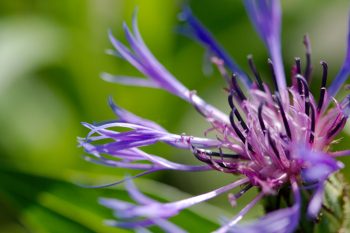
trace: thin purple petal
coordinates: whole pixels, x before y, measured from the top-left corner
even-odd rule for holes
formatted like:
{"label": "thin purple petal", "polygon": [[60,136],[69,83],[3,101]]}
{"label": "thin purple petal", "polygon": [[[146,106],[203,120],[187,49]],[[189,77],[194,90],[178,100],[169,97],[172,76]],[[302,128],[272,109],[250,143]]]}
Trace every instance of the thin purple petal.
{"label": "thin purple petal", "polygon": [[181,16],[181,20],[185,21],[188,24],[184,25],[188,27],[183,29],[186,30],[186,34],[189,34],[189,37],[193,38],[198,41],[212,54],[223,60],[225,64],[233,73],[237,73],[247,87],[250,87],[251,82],[245,72],[241,70],[235,62],[225,51],[215,40],[211,34],[201,23],[192,13],[191,9],[189,7],[185,7],[182,12],[180,16]]}
{"label": "thin purple petal", "polygon": [[208,104],[193,92],[189,90],[181,83],[162,65],[160,63],[148,49],[143,40],[137,27],[136,15],[134,15],[133,22],[133,34],[124,23],[124,30],[131,49],[130,50],[118,40],[114,38],[110,32],[109,34],[110,40],[120,56],[127,61],[147,77],[148,79],[143,80],[138,78],[133,82],[132,78],[123,76],[115,77],[103,75],[109,80],[112,79],[113,81],[129,85],[145,86],[150,87],[158,87],[164,89],[173,94],[185,100],[193,105],[203,113],[208,120],[217,120],[223,123],[228,123],[228,117],[218,109]]}
{"label": "thin purple petal", "polygon": [[323,201],[324,189],[324,182],[320,182],[308,205],[307,213],[308,211],[308,216],[312,218],[316,218],[317,217],[322,206]]}
{"label": "thin purple petal", "polygon": [[150,80],[148,80],[143,78],[127,76],[123,76],[119,75],[117,76],[106,73],[101,74],[101,76],[102,79],[108,82],[117,83],[125,85],[135,86],[146,87],[156,88],[160,88],[157,84]]}
{"label": "thin purple petal", "polygon": [[307,165],[303,171],[303,176],[306,181],[319,181],[321,182],[327,179],[331,174],[340,169],[344,166],[341,162],[336,160],[328,155],[321,152],[311,151],[305,148],[300,148],[298,154],[299,158],[304,161],[305,164]]}
{"label": "thin purple petal", "polygon": [[[130,206],[128,207],[124,205],[120,209],[119,202],[112,199],[103,199],[102,204],[110,208],[118,210],[116,213],[118,218],[128,219],[137,218],[141,217],[151,219],[165,219],[177,215],[180,211],[184,209],[208,200],[213,198],[248,182],[248,178],[243,178],[232,183],[214,190],[207,193],[179,201],[167,203],[163,204],[163,203],[152,202],[151,200],[148,200],[145,205],[135,206]],[[128,190],[129,193],[132,192],[131,198],[135,195],[134,191]],[[130,188],[137,188],[134,186],[127,186]],[[140,198],[139,193],[135,197]]]}
{"label": "thin purple petal", "polygon": [[277,210],[268,214],[256,221],[250,223],[239,225],[234,225],[229,228],[228,227],[224,228],[220,231],[216,231],[216,233],[222,233],[226,232],[235,233],[293,233],[298,224],[300,216],[300,212],[301,200],[298,186],[297,186],[296,182],[292,181],[292,187],[294,195],[295,202],[293,206],[288,208]]}
{"label": "thin purple petal", "polygon": [[244,0],[245,6],[249,16],[255,28],[259,35],[265,43],[269,51],[275,70],[278,87],[280,91],[286,89],[286,83],[283,63],[282,59],[281,46],[281,9],[279,0]]}

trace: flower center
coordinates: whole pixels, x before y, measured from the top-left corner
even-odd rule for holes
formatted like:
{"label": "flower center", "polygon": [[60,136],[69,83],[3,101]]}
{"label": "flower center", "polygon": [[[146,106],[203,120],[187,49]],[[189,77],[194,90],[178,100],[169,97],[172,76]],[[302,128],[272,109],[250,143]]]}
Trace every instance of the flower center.
{"label": "flower center", "polygon": [[[210,165],[217,170],[227,173],[243,174],[250,178],[252,184],[271,191],[275,190],[288,181],[290,177],[301,177],[302,170],[313,165],[303,162],[301,155],[301,148],[306,148],[311,151],[326,152],[333,139],[344,126],[347,118],[345,111],[349,104],[349,98],[341,103],[336,103],[336,107],[330,109],[325,113],[327,97],[326,85],[328,68],[327,63],[321,62],[323,73],[318,103],[309,90],[310,74],[311,69],[308,55],[305,73],[301,73],[300,58],[295,58],[295,65],[292,70],[292,86],[285,90],[278,90],[274,68],[272,61],[268,61],[275,86],[274,92],[262,81],[251,56],[248,56],[248,62],[255,79],[254,83],[247,96],[238,83],[236,74],[232,75],[228,91],[228,102],[231,109],[229,117],[231,125],[225,125],[213,122],[214,127],[219,135],[219,139],[222,143],[218,153],[193,147],[193,151],[198,159]],[[227,150],[231,153],[224,153],[223,149]],[[287,98],[280,97],[285,95]]]}

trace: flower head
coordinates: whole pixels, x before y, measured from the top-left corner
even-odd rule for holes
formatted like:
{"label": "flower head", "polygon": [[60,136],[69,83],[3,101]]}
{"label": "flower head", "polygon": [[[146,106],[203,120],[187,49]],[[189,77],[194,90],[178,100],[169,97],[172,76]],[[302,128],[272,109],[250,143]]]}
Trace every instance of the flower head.
{"label": "flower head", "polygon": [[[335,172],[342,168],[343,164],[335,159],[337,156],[348,155],[350,151],[330,152],[330,146],[346,123],[350,113],[350,95],[338,102],[334,97],[349,75],[350,69],[350,52],[348,47],[343,67],[327,89],[328,66],[325,61],[320,62],[323,73],[319,97],[316,101],[309,88],[312,70],[311,59],[311,47],[309,39],[306,35],[304,41],[306,49],[306,64],[303,72],[300,58],[296,58],[291,72],[290,85],[287,87],[281,52],[280,38],[281,12],[279,0],[244,0],[245,6],[252,22],[268,49],[271,58],[268,61],[274,86],[272,88],[263,82],[251,56],[247,58],[253,77],[253,81],[215,41],[212,36],[192,14],[190,8],[185,8],[180,17],[185,21],[184,32],[201,43],[211,55],[212,61],[218,68],[227,83],[228,106],[231,114],[226,115],[200,98],[195,91],[191,91],[182,84],[154,57],[145,44],[138,30],[136,17],[134,17],[132,31],[124,23],[124,29],[130,48],[121,43],[110,34],[110,39],[119,56],[127,61],[142,73],[147,78],[139,78],[123,76],[102,75],[106,80],[123,84],[161,88],[181,98],[191,104],[211,125],[211,130],[215,132],[216,139],[174,134],[167,131],[156,123],[137,116],[121,108],[110,101],[110,105],[119,119],[111,122],[98,124],[83,124],[91,130],[87,137],[79,140],[80,144],[91,155],[88,160],[114,167],[134,169],[143,171],[137,176],[161,170],[175,170],[193,172],[212,170],[242,176],[238,180],[210,192],[187,199],[168,203],[160,203],[145,196],[137,190],[131,181],[127,178],[127,190],[137,204],[129,203],[114,199],[102,199],[100,203],[114,210],[116,216],[120,221],[109,222],[117,227],[138,229],[156,225],[168,232],[180,232],[185,231],[167,220],[184,209],[239,187],[239,191],[228,196],[232,204],[253,187],[257,187],[259,191],[255,198],[232,219],[224,224],[217,232],[291,232],[296,229],[300,220],[301,200],[301,189],[312,190],[307,206],[307,213],[312,218],[317,217],[322,206],[326,180]],[[278,208],[255,222],[246,224],[238,224],[244,215],[261,199],[270,196],[279,196],[286,189],[290,191],[292,203],[283,208]],[[188,165],[176,163],[145,152],[139,148],[163,141],[171,146],[191,151],[203,165]],[[243,83],[241,87],[239,80]]]}

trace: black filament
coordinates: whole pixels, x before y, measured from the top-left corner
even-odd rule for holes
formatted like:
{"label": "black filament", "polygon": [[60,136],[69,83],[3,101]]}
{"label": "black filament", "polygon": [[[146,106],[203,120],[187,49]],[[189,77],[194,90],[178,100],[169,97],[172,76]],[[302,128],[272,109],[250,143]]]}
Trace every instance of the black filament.
{"label": "black filament", "polygon": [[234,118],[234,114],[233,109],[230,113],[229,119],[230,119],[231,126],[232,126],[236,134],[240,139],[244,144],[246,140],[244,136],[235,123]]}
{"label": "black filament", "polygon": [[263,133],[265,134],[266,130],[266,129],[263,119],[262,113],[263,107],[266,104],[264,103],[260,103],[259,107],[258,108],[258,117],[259,123]]}
{"label": "black filament", "polygon": [[251,71],[252,71],[257,82],[258,88],[262,91],[264,91],[263,83],[260,76],[259,72],[258,72],[256,67],[254,63],[252,55],[248,55],[248,61]]}
{"label": "black filament", "polygon": [[240,123],[244,130],[247,132],[249,131],[249,129],[246,124],[242,117],[241,116],[239,112],[235,106],[233,102],[233,98],[232,93],[228,96],[228,99],[229,105]]}
{"label": "black filament", "polygon": [[273,140],[269,131],[267,131],[269,144],[271,145],[272,149],[277,157],[280,158],[280,156],[278,150],[274,141]]}
{"label": "black filament", "polygon": [[342,126],[346,121],[347,120],[346,117],[342,117],[342,118],[338,124],[330,131],[328,132],[327,137],[329,138],[333,136]]}
{"label": "black filament", "polygon": [[311,122],[311,127],[310,138],[309,142],[312,143],[314,142],[314,138],[315,126],[315,111],[313,107],[311,105],[311,118],[310,116]]}
{"label": "black filament", "polygon": [[291,133],[287,118],[285,113],[281,102],[280,97],[277,93],[275,96],[277,98],[275,98],[279,107],[281,114],[282,118],[285,128],[287,135],[289,138],[290,140],[291,138]]}
{"label": "black filament", "polygon": [[251,188],[254,186],[250,183],[248,184],[244,187],[238,192],[235,194],[234,195],[235,199],[238,199],[239,198],[244,194]]}
{"label": "black filament", "polygon": [[[301,62],[299,57],[298,57],[294,59],[296,60],[295,61],[297,70],[297,74],[300,75],[301,75]],[[297,78],[297,83],[298,91],[299,95],[302,95],[302,84],[300,80],[298,79]]]}
{"label": "black filament", "polygon": [[301,81],[301,82],[303,86],[305,97],[305,114],[309,116],[310,108],[310,103],[309,92],[309,88],[307,82],[302,76],[299,75],[298,74],[296,78]]}
{"label": "black filament", "polygon": [[228,158],[232,158],[237,159],[241,158],[241,155],[237,154],[230,154],[226,153],[218,152],[207,150],[195,148],[196,147],[192,146],[193,152],[197,154],[202,154],[200,153],[210,156],[219,157]]}
{"label": "black filament", "polygon": [[236,74],[232,74],[232,79],[231,77],[232,83],[232,90],[236,95],[239,99],[241,101],[246,100],[246,97],[239,86],[237,82],[237,76]]}
{"label": "black filament", "polygon": [[322,61],[320,62],[321,64],[323,69],[322,82],[320,92],[320,96],[318,104],[317,111],[320,112],[322,108],[325,96],[326,90],[326,86],[328,74],[328,66],[326,62]]}
{"label": "black filament", "polygon": [[277,81],[275,72],[273,64],[271,60],[272,59],[268,59],[268,63],[270,67],[272,78],[275,86],[276,92],[279,92]]}

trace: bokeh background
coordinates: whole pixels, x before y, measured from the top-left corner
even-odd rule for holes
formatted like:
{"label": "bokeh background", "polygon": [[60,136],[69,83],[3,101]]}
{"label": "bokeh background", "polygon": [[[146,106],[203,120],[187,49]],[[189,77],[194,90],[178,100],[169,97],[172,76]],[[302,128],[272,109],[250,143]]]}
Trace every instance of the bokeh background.
{"label": "bokeh background", "polygon": [[[36,0],[0,0],[0,217],[0,232],[8,233],[31,232],[126,232],[102,225],[104,219],[113,217],[111,212],[98,204],[98,196],[127,198],[122,186],[103,189],[80,188],[77,184],[103,184],[116,181],[133,172],[88,163],[84,161],[82,149],[77,147],[76,136],[83,136],[88,132],[80,125],[81,121],[92,122],[115,119],[107,104],[107,98],[111,95],[119,105],[143,117],[152,119],[174,133],[184,133],[201,136],[208,126],[192,108],[178,98],[160,90],[126,87],[105,82],[99,78],[101,72],[135,75],[139,74],[128,64],[105,54],[106,49],[112,48],[107,38],[107,30],[111,28],[117,38],[124,38],[121,25],[123,20],[130,24],[135,7],[139,8],[139,26],[146,42],[159,60],[184,84],[224,111],[228,111],[225,94],[222,90],[224,83],[215,69],[209,76],[203,73],[203,50],[199,45],[176,33],[177,20],[183,1],[146,0],[62,0],[58,1]],[[303,35],[307,32],[310,36],[313,50],[314,81],[311,87],[316,94],[320,83],[320,60],[328,60],[330,77],[334,77],[342,62],[345,52],[345,43],[349,3],[345,0],[330,1],[322,0],[285,0],[283,4],[283,50],[287,75],[295,56],[300,56],[304,59]],[[268,78],[266,50],[251,26],[240,1],[220,0],[188,1],[195,13],[244,69],[248,70],[246,55],[252,53],[262,74]],[[162,200],[176,200],[189,194],[198,194],[232,181],[235,177],[212,172],[195,174],[171,172],[163,172],[138,179],[137,183],[145,193]],[[191,232],[208,232],[216,227],[220,216],[232,216],[241,205],[234,209],[230,208],[225,195],[207,205],[201,205],[173,219]],[[157,145],[147,150],[175,161],[197,163],[190,153],[170,148],[164,145]],[[345,148],[349,146],[350,128],[348,125],[342,135],[343,139],[336,147]],[[254,217],[261,212],[258,206],[250,216]],[[253,194],[249,194],[241,203],[246,203]],[[350,170],[345,168],[344,173],[349,176]],[[344,90],[339,96],[347,94]]]}

